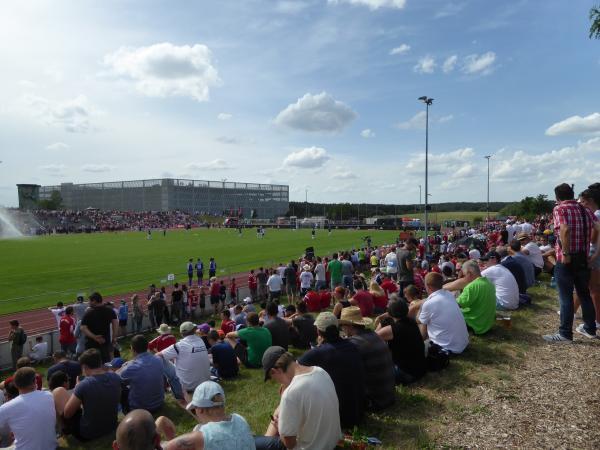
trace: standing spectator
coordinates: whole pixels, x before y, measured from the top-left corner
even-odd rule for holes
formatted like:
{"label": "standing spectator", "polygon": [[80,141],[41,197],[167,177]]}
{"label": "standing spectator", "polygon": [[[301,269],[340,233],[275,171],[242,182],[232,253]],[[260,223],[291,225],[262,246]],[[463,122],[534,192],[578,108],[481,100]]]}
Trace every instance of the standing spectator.
{"label": "standing spectator", "polygon": [[272,379],[285,388],[283,392],[278,410],[273,414],[273,418],[264,437],[255,437],[256,450],[276,448],[321,449],[333,449],[342,435],[341,431],[338,400],[334,384],[326,371],[319,367],[308,367],[296,362],[293,356],[280,347],[270,347],[263,357],[263,364],[265,375],[265,380]]}
{"label": "standing spectator", "polygon": [[300,276],[300,289],[301,287],[300,296],[302,297],[311,289],[312,283],[314,278],[311,269],[310,265],[307,264],[303,266],[303,270]]}
{"label": "standing spectator", "polygon": [[210,301],[213,312],[215,314],[219,313],[220,293],[220,288],[215,277],[211,277],[209,280],[210,284]]}
{"label": "standing spectator", "polygon": [[373,323],[370,318],[362,317],[360,310],[356,307],[350,307],[342,310],[341,317],[339,324],[351,343],[355,345],[361,358],[364,371],[364,381],[367,404],[368,409],[378,411],[390,406],[394,403],[395,393],[394,366],[391,355],[385,342],[373,331],[365,327]]}
{"label": "standing spectator", "polygon": [[297,290],[297,286],[296,282],[297,274],[292,260],[287,266],[284,271],[284,275],[286,282],[286,292],[288,299],[288,303],[294,303],[296,300]]}
{"label": "standing spectator", "polygon": [[248,285],[250,292],[250,297],[253,302],[257,299],[257,279],[254,273],[254,270],[250,270],[250,272],[248,278]]}
{"label": "standing spectator", "polygon": [[186,401],[190,398],[195,388],[201,383],[210,379],[210,363],[206,347],[203,340],[195,334],[196,329],[196,325],[191,322],[185,322],[180,325],[181,340],[158,353],[162,357],[166,360],[170,361],[175,360],[175,365],[176,373],[183,387]]}
{"label": "standing spectator", "polygon": [[274,301],[279,301],[281,295],[282,281],[281,277],[277,271],[273,271],[269,277],[267,281],[267,286],[269,290],[269,301],[273,302]]}
{"label": "standing spectator", "polygon": [[402,299],[390,303],[388,310],[389,316],[393,319],[393,323],[379,329],[377,333],[382,339],[388,342],[394,363],[395,371],[396,383],[405,385],[413,382],[422,377],[426,370],[425,349],[423,339],[420,331],[415,321],[407,317],[408,313],[408,304]]}
{"label": "standing spectator", "polygon": [[341,260],[342,270],[342,280],[343,286],[347,289],[352,290],[353,286],[352,282],[354,270],[354,265],[350,258],[349,254],[347,252]]}
{"label": "standing spectator", "polygon": [[197,282],[199,288],[203,285],[203,274],[204,266],[202,261],[201,258],[197,258],[196,265],[195,265],[197,277]]}
{"label": "standing spectator", "polygon": [[413,274],[413,252],[415,251],[418,241],[414,238],[409,238],[402,247],[397,249],[396,253],[398,260],[398,278],[400,295],[403,295],[404,288],[414,283]]}
{"label": "standing spectator", "polygon": [[73,316],[74,310],[72,306],[68,306],[65,310],[65,313],[61,319],[59,325],[59,341],[62,351],[69,355],[74,355],[76,352],[76,345],[77,341],[75,335],[76,322]]}
{"label": "standing spectator", "polygon": [[174,289],[171,294],[171,301],[172,299],[171,308],[171,315],[170,317],[173,324],[181,322],[181,312],[183,297],[183,293],[180,288],[178,283],[174,283]]}
{"label": "standing spectator", "polygon": [[144,409],[152,413],[161,408],[164,402],[164,390],[163,367],[161,360],[148,352],[148,340],[142,335],[135,335],[131,341],[131,348],[133,355],[133,359],[125,364],[118,373],[126,387],[122,396],[123,413],[126,413],[134,409]]}
{"label": "standing spectator", "polygon": [[159,295],[156,291],[148,298],[147,303],[147,309],[150,323],[150,327],[153,329],[161,323],[157,321],[156,307]]}
{"label": "standing spectator", "polygon": [[188,284],[191,288],[193,281],[194,271],[194,267],[193,258],[189,258],[187,265]]}
{"label": "standing spectator", "polygon": [[285,320],[278,316],[279,311],[278,306],[275,302],[269,302],[266,306],[267,317],[265,319],[264,327],[271,333],[272,341],[272,345],[280,346],[287,350],[289,343],[290,336],[289,331],[289,325]]}
{"label": "standing spectator", "polygon": [[257,282],[257,290],[258,288],[257,297],[258,301],[262,302],[266,301],[267,297],[267,285],[268,275],[261,266],[256,276]]}
{"label": "standing spectator", "polygon": [[556,256],[556,265],[554,269],[554,274],[559,292],[560,312],[560,320],[559,333],[543,336],[545,341],[555,343],[572,343],[573,337],[573,317],[574,313],[573,298],[574,289],[580,301],[583,319],[584,323],[575,328],[577,332],[589,338],[596,338],[595,309],[589,292],[590,272],[588,261],[589,250],[592,234],[596,238],[594,243],[597,248],[600,244],[600,223],[591,211],[575,201],[572,187],[567,184],[560,184],[555,189],[555,194],[558,205],[553,208],[554,231],[559,233],[555,246]]}
{"label": "standing spectator", "polygon": [[9,322],[11,329],[9,333],[8,339],[11,343],[11,351],[12,367],[14,371],[16,369],[17,361],[22,357],[23,353],[23,347],[27,341],[27,336],[24,330],[20,326],[19,321],[15,319]]}
{"label": "standing spectator", "polygon": [[[263,354],[272,344],[272,337],[270,332],[267,328],[260,327],[258,314],[254,312],[250,312],[247,316],[248,327],[225,335],[229,342],[235,350],[242,363],[248,368],[260,368]],[[241,340],[245,341],[245,345],[236,342],[237,337]]]}
{"label": "standing spectator", "polygon": [[34,363],[39,363],[45,360],[48,356],[48,343],[44,341],[42,336],[36,336],[35,340],[36,344],[32,346],[30,341],[30,351],[29,356],[30,360]]}
{"label": "standing spectator", "polygon": [[77,379],[77,377],[81,375],[81,366],[79,362],[68,359],[67,354],[62,351],[56,351],[53,355],[54,364],[48,369],[47,374],[47,380],[50,380],[51,376],[55,373],[60,371],[68,375],[69,381],[69,389],[74,389]]}
{"label": "standing spectator", "polygon": [[334,253],[332,256],[332,260],[327,264],[327,270],[330,274],[331,291],[337,287],[342,285],[343,280],[342,273],[342,264],[338,258],[338,253]]}
{"label": "standing spectator", "polygon": [[76,321],[81,321],[86,311],[89,306],[88,304],[84,302],[84,298],[82,295],[78,295],[76,299],[76,303],[73,306],[75,314]]}
{"label": "standing spectator", "polygon": [[385,273],[393,280],[398,280],[398,258],[395,251],[395,248],[393,247],[390,252],[386,255],[384,260],[386,267]]}
{"label": "standing spectator", "polygon": [[317,330],[319,346],[309,350],[300,357],[298,362],[304,366],[317,366],[325,370],[332,379],[339,403],[339,414],[341,425],[344,429],[351,428],[359,424],[362,420],[365,408],[365,377],[363,365],[357,347],[348,340],[342,339],[339,334],[339,327],[337,318],[331,312],[323,312],[318,315],[315,324]]}
{"label": "standing spectator", "polygon": [[319,291],[327,288],[326,275],[326,271],[325,266],[322,261],[321,257],[317,257],[317,263],[315,267],[315,291]]}
{"label": "standing spectator", "polygon": [[208,353],[212,355],[212,364],[216,371],[217,376],[223,379],[231,379],[237,377],[239,371],[238,360],[233,347],[227,342],[222,341],[219,337],[219,334],[215,329],[208,332],[207,338],[211,346]]}
{"label": "standing spectator", "polygon": [[30,366],[18,369],[14,376],[14,383],[19,392],[18,396],[0,407],[0,429],[9,429],[14,436],[14,450],[48,450],[58,448],[56,437],[56,412],[53,397],[50,392],[37,390],[36,381],[36,373]]}
{"label": "standing spectator", "polygon": [[[594,304],[596,316],[596,324],[597,328],[600,327],[600,246],[597,246],[593,241],[590,246],[590,267],[591,271],[590,276],[590,292],[592,300]],[[590,186],[580,194],[580,201],[583,206],[593,211],[597,219],[600,220],[600,184],[596,184]]]}
{"label": "standing spectator", "polygon": [[129,309],[125,299],[122,299],[118,310],[119,332],[119,336],[125,336],[127,333],[127,325],[129,314]]}
{"label": "standing spectator", "polygon": [[121,393],[121,380],[118,375],[110,371],[106,372],[102,362],[102,357],[98,349],[92,348],[85,351],[79,359],[85,379],[80,379],[71,395],[63,388],[58,388],[53,392],[58,411],[62,409],[65,420],[65,434],[71,434],[76,438],[82,441],[89,441],[110,434],[116,429],[118,422],[117,416]]}
{"label": "standing spectator", "polygon": [[216,276],[217,266],[216,262],[213,256],[209,260],[209,279],[210,279]]}
{"label": "standing spectator", "polygon": [[104,305],[102,296],[96,292],[90,295],[90,308],[83,317],[81,324],[81,331],[85,334],[86,338],[85,349],[90,349],[95,348],[99,350],[103,362],[107,362],[111,360],[112,347],[116,342],[118,321],[113,309]]}
{"label": "standing spectator", "polygon": [[133,325],[132,330],[134,334],[138,334],[142,332],[143,320],[145,313],[141,307],[139,303],[139,299],[137,294],[132,295],[132,303],[133,315],[132,319],[133,321]]}
{"label": "standing spectator", "polygon": [[65,312],[65,308],[63,302],[57,302],[56,307],[51,307],[47,309],[53,314],[53,315],[57,323],[57,327],[61,326],[60,325],[60,321],[63,316]]}

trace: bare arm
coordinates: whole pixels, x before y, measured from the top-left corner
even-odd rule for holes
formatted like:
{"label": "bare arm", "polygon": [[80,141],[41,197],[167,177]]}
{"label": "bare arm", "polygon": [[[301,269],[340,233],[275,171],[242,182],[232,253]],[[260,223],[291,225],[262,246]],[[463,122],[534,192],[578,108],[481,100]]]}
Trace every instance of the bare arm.
{"label": "bare arm", "polygon": [[464,289],[468,283],[468,281],[463,277],[464,278],[459,278],[456,280],[446,284],[443,287],[444,290],[453,291],[458,291]]}
{"label": "bare arm", "polygon": [[66,419],[68,419],[74,416],[81,406],[81,401],[77,396],[73,394],[69,399],[66,404],[64,408],[63,414]]}
{"label": "bare arm", "polygon": [[418,324],[423,340],[429,339],[428,338],[427,325],[425,324],[420,323]]}
{"label": "bare arm", "polygon": [[183,435],[172,440],[166,443],[163,447],[164,450],[204,450],[204,440],[202,432],[192,432]]}
{"label": "bare arm", "polygon": [[113,319],[112,322],[112,340],[113,344],[117,342],[118,332],[118,321],[117,319]]}
{"label": "bare arm", "polygon": [[280,438],[283,443],[287,449],[292,449],[296,447],[296,445],[297,441],[296,436],[280,436]]}
{"label": "bare arm", "polygon": [[376,331],[379,337],[385,341],[391,341],[393,338],[393,333],[392,328],[389,324],[388,326],[383,327]]}

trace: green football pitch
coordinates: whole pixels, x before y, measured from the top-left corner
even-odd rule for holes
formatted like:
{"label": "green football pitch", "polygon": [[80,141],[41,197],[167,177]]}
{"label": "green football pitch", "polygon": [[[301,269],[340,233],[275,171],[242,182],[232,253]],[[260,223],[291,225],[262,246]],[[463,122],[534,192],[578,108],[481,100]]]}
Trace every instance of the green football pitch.
{"label": "green football pitch", "polygon": [[88,294],[96,289],[104,295],[126,293],[146,288],[150,284],[166,284],[167,274],[175,274],[175,282],[187,280],[186,265],[189,258],[201,258],[205,265],[205,280],[207,275],[209,257],[216,257],[218,276],[225,276],[261,266],[268,267],[302,255],[306,247],[313,246],[317,256],[364,245],[363,237],[370,235],[374,245],[395,242],[397,231],[333,230],[331,237],[326,231],[318,230],[313,241],[310,230],[283,230],[267,229],[265,239],[257,239],[255,231],[247,229],[240,238],[234,229],[194,229],[189,231],[168,231],[164,238],[161,232],[153,233],[150,241],[144,232],[130,232],[60,235],[0,241],[0,314],[22,311],[52,305],[58,301],[71,302],[78,293]]}

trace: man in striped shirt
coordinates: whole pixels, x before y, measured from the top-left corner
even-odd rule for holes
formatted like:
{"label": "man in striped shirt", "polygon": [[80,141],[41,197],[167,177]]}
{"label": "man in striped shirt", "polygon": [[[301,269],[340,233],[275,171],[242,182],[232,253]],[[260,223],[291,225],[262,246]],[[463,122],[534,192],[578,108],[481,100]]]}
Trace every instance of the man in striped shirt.
{"label": "man in striped shirt", "polygon": [[578,326],[575,331],[588,338],[596,338],[595,310],[591,298],[589,290],[590,270],[587,263],[590,242],[593,235],[600,245],[600,224],[590,210],[577,203],[574,199],[574,192],[572,186],[564,183],[555,187],[555,192],[557,203],[553,211],[554,229],[558,236],[555,248],[557,262],[554,273],[559,293],[560,309],[560,320],[559,333],[543,336],[544,340],[553,343],[573,343],[573,317],[574,313],[573,298],[574,288],[580,300],[584,323]]}

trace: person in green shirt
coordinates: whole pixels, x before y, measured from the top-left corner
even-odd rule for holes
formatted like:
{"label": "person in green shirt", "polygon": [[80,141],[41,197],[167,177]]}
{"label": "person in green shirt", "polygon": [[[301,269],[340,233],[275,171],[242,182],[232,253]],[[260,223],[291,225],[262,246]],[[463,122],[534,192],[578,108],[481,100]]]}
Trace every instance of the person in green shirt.
{"label": "person in green shirt", "polygon": [[327,268],[330,273],[331,290],[333,290],[337,287],[342,285],[342,263],[339,261],[337,252],[332,255],[333,259],[328,263]]}
{"label": "person in green shirt", "polygon": [[[259,326],[259,318],[257,313],[251,311],[247,316],[248,327],[234,332],[230,332],[225,336],[235,350],[237,356],[244,365],[248,368],[260,368],[262,365],[262,358],[264,353],[272,344],[272,336],[268,329]],[[237,338],[246,341],[246,347],[236,341]]]}
{"label": "person in green shirt", "polygon": [[484,334],[492,328],[495,322],[496,312],[496,296],[494,284],[486,278],[481,276],[480,269],[476,261],[471,260],[466,262],[462,266],[462,271],[464,275],[464,279],[467,283],[457,300],[463,314],[467,326],[473,330],[475,334]]}

